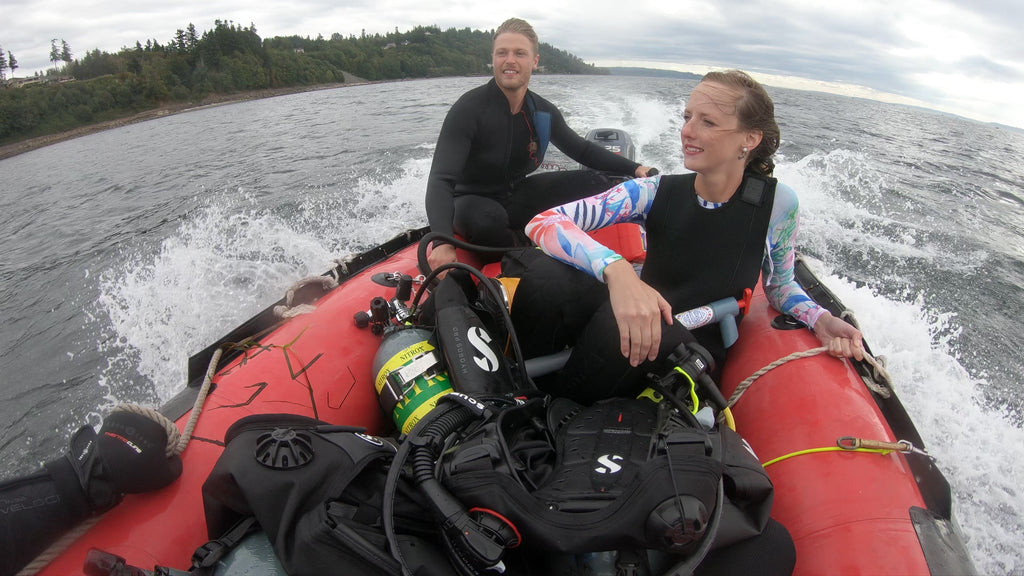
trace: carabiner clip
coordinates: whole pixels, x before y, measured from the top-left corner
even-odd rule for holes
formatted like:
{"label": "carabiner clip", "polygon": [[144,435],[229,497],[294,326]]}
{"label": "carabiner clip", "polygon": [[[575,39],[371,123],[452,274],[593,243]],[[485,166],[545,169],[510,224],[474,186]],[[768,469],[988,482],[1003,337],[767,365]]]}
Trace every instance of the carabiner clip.
{"label": "carabiner clip", "polygon": [[930,460],[934,461],[936,459],[925,451],[914,446],[910,441],[904,440],[900,440],[896,443],[902,447],[901,452],[905,454],[916,454],[927,457]]}

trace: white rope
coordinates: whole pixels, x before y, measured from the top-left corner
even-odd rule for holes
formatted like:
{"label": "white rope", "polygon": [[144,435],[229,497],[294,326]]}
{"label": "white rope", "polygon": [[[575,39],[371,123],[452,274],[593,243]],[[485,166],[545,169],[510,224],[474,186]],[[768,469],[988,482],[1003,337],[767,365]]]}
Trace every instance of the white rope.
{"label": "white rope", "polygon": [[133,404],[120,404],[111,411],[111,414],[118,412],[128,412],[144,416],[163,426],[167,439],[167,445],[165,451],[166,456],[170,457],[180,453],[177,449],[178,444],[181,434],[178,430],[173,421],[168,418],[155,409]]}
{"label": "white rope", "polygon": [[312,285],[320,285],[321,290],[325,293],[335,288],[339,285],[337,279],[331,276],[324,276],[311,276],[300,279],[287,290],[285,297],[285,304],[281,305],[275,306],[273,310],[275,315],[279,318],[289,318],[310,312],[315,309],[311,304],[305,303],[294,305],[295,294],[304,287]]}
{"label": "white rope", "polygon": [[728,408],[734,406],[745,391],[760,377],[768,372],[793,360],[801,358],[811,357],[828,351],[828,347],[821,347],[801,352],[796,352],[773,362],[754,373],[739,384],[731,396],[728,402]]}
{"label": "white rope", "polygon": [[218,347],[214,352],[211,358],[203,383],[200,388],[199,393],[194,403],[190,417],[182,431],[181,436],[178,440],[176,448],[176,453],[181,455],[190,440],[198,419],[202,411],[202,407],[209,392],[211,387],[213,377],[216,373],[219,362],[224,350],[222,347]]}
{"label": "white rope", "polygon": [[102,514],[87,519],[73,528],[62,536],[33,560],[18,572],[16,576],[33,576],[48,565],[52,560],[62,553],[91,528],[102,518]]}
{"label": "white rope", "polygon": [[[812,349],[793,353],[777,360],[762,368],[741,382],[735,389],[728,402],[728,408],[734,406],[745,391],[759,378],[768,372],[793,360],[811,357],[828,352],[828,347],[820,347]],[[873,374],[875,378],[887,384],[889,376],[883,365],[869,354],[865,352],[863,360],[873,367]],[[889,390],[875,382],[862,378],[869,389],[887,398],[890,394]]]}

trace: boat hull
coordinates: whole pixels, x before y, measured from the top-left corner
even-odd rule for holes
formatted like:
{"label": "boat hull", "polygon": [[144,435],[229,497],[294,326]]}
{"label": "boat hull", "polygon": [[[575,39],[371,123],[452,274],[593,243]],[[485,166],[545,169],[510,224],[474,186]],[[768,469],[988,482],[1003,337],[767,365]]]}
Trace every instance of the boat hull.
{"label": "boat hull", "polygon": [[[908,456],[896,451],[886,454],[846,451],[828,451],[798,455],[766,467],[776,489],[772,515],[789,529],[798,550],[796,574],[929,574],[929,570],[911,516],[911,509],[926,506],[907,461]],[[796,452],[824,447],[835,448],[840,437],[897,442],[869,391],[850,362],[821,354],[789,361],[760,377],[745,391],[733,409],[737,431],[747,440],[762,462]],[[723,394],[728,398],[745,378],[775,361],[822,346],[807,329],[786,330],[773,327],[772,321],[779,314],[770,308],[760,290],[752,299],[751,310],[741,323],[739,339],[730,350],[722,378]]]}
{"label": "boat hull", "polygon": [[[216,385],[204,404],[192,440],[183,453],[183,476],[163,490],[128,497],[39,573],[50,575],[81,574],[88,549],[94,547],[125,558],[129,566],[188,568],[193,550],[208,541],[200,489],[221,453],[227,427],[250,414],[289,413],[312,417],[333,424],[361,426],[378,435],[394,429],[379,407],[371,367],[380,338],[352,320],[374,297],[392,298],[395,288],[374,281],[395,272],[416,276],[416,242],[426,231],[411,231],[332,270],[341,285],[315,299],[315,311],[280,323],[269,308],[190,360],[190,373],[196,375],[185,391],[162,409],[182,429],[190,414],[199,383],[215,349],[259,334],[258,345],[229,349],[212,381]],[[797,575],[974,573],[953,522],[948,484],[929,459],[915,454],[826,451],[791,457],[766,468],[776,488],[773,515],[792,533],[797,549]],[[921,448],[921,440],[895,395],[885,400],[865,386],[867,367],[821,354],[785,363],[756,380],[733,408],[737,429],[763,462],[798,451],[835,446],[838,438],[847,437],[894,442],[907,439]],[[754,295],[722,375],[723,394],[729,398],[741,381],[760,369],[791,354],[816,349],[819,341],[805,328],[782,330],[760,289]],[[840,312],[831,293],[812,291],[812,297]],[[805,288],[818,281],[805,267],[801,269]]]}

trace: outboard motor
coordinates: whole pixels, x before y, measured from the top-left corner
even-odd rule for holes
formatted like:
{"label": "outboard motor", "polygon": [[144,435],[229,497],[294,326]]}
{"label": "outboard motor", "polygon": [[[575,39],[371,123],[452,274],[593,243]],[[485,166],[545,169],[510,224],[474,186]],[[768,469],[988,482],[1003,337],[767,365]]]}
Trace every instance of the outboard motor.
{"label": "outboard motor", "polygon": [[[635,160],[635,147],[629,134],[624,130],[613,128],[602,128],[590,130],[585,137],[586,140],[597,144],[614,153],[625,157],[631,160]],[[580,165],[578,169],[586,169],[587,167]]]}

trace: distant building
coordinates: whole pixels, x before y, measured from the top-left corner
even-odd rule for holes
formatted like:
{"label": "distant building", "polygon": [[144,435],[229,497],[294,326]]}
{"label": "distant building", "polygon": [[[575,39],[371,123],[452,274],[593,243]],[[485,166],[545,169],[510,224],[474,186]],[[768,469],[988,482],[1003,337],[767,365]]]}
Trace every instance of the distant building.
{"label": "distant building", "polygon": [[12,78],[7,81],[7,85],[14,87],[18,87],[35,84],[41,84],[46,82],[45,77],[33,76],[35,77],[16,78]]}

